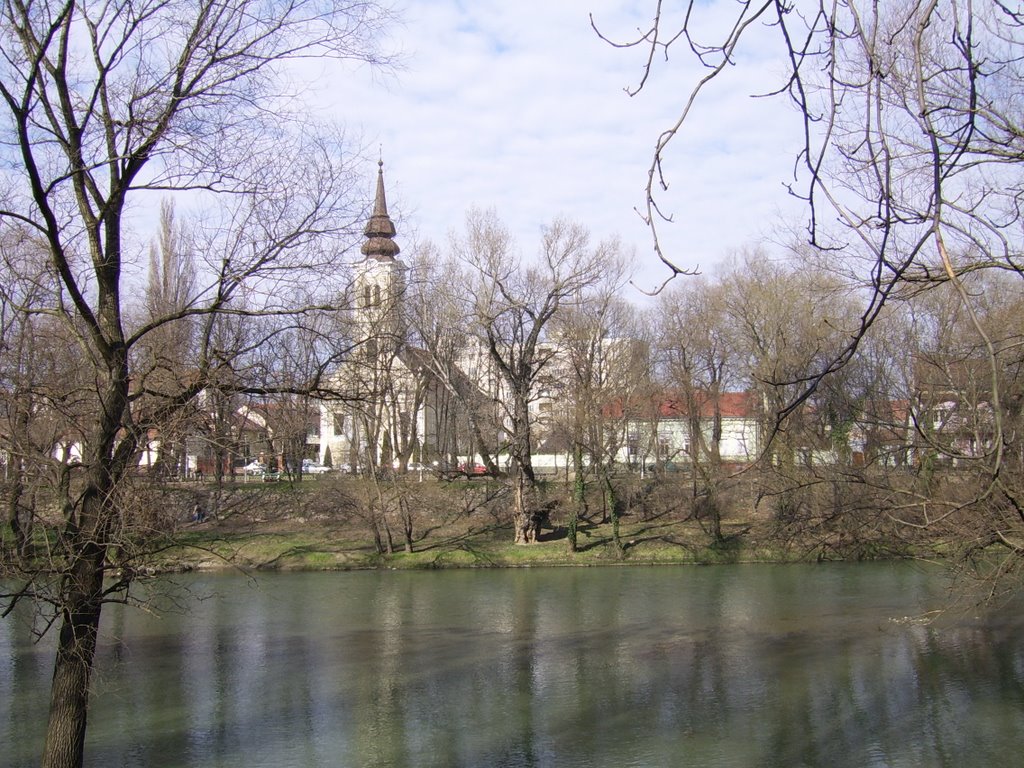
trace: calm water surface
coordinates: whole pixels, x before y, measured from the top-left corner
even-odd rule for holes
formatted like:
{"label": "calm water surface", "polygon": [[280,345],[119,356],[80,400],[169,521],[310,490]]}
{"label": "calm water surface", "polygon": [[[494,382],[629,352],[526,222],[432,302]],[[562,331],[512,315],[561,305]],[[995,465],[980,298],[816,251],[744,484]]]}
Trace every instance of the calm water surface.
{"label": "calm water surface", "polygon": [[[1006,606],[982,616],[958,613],[926,626],[912,619],[950,602],[941,572],[904,565],[756,566],[286,574],[180,577],[162,587],[181,598],[187,610],[152,614],[110,607],[105,614],[87,752],[87,766],[271,767],[336,766],[701,766],[1020,766],[1024,748],[1024,620],[1018,608]],[[38,765],[52,660],[51,644],[31,645],[24,621],[0,621],[0,766]]]}

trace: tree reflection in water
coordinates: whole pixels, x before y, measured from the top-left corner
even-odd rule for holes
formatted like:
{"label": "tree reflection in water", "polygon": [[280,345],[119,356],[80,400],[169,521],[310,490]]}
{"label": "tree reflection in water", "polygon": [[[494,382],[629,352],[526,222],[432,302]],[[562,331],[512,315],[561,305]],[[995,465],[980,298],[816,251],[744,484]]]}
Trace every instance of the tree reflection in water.
{"label": "tree reflection in water", "polygon": [[[152,615],[112,609],[104,629],[87,756],[89,766],[702,766],[919,766],[1010,765],[1024,748],[1024,652],[1017,612],[1006,608],[983,618],[948,615],[932,626],[904,620],[943,605],[948,598],[941,572],[885,563],[880,565],[678,567],[403,573],[282,574],[259,577],[258,586],[234,576],[195,577],[189,587],[212,594],[183,614]],[[0,700],[12,703],[0,717],[0,732],[13,766],[37,764],[45,718],[48,651],[29,644],[20,624],[0,622]]]}

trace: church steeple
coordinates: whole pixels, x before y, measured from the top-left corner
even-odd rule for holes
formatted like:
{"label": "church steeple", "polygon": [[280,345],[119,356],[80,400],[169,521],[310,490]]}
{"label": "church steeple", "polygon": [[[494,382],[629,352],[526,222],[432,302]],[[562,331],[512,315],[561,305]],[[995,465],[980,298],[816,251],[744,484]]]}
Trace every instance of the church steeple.
{"label": "church steeple", "polygon": [[406,265],[397,257],[400,249],[393,238],[397,230],[387,211],[383,174],[383,160],[379,164],[376,192],[372,213],[364,229],[365,240],[360,248],[364,258],[354,266],[354,279],[356,319],[359,327],[358,338],[367,342],[362,346],[367,356],[373,360],[389,349],[393,350],[404,336],[401,309],[401,302],[404,294]]}
{"label": "church steeple", "polygon": [[367,260],[372,259],[381,262],[393,262],[400,251],[399,247],[393,239],[397,231],[388,213],[387,208],[383,176],[383,159],[378,162],[378,174],[375,201],[372,214],[364,229],[364,234],[367,239],[362,245],[361,250]]}

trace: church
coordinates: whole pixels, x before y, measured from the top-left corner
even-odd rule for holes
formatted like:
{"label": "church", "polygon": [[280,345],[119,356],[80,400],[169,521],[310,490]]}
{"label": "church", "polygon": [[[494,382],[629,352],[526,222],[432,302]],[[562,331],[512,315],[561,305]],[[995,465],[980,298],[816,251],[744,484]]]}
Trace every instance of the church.
{"label": "church", "polygon": [[[388,212],[382,162],[379,162],[373,210],[366,224],[361,249],[362,259],[354,265],[351,319],[353,354],[333,376],[331,389],[343,393],[343,401],[322,401],[320,408],[320,459],[337,467],[374,471],[392,467],[403,472],[411,464],[451,467],[473,459],[479,439],[497,446],[500,417],[496,412],[496,376],[486,374],[488,363],[481,349],[461,349],[458,365],[447,365],[435,355],[412,344],[405,299],[408,286],[408,267],[399,256],[401,250],[395,240],[396,228]],[[471,378],[465,371],[479,372]]]}
{"label": "church", "polygon": [[[497,469],[505,469],[510,435],[507,387],[483,345],[461,320],[433,317],[431,331],[425,334],[415,306],[433,304],[410,287],[410,269],[400,257],[395,225],[388,212],[382,161],[378,163],[373,209],[364,228],[360,260],[353,266],[351,307],[346,316],[353,353],[333,375],[330,387],[341,399],[320,402],[320,460],[352,471],[403,471],[419,466],[444,468],[473,467],[486,455]],[[628,389],[607,389],[608,402],[595,406],[602,415],[600,444],[610,460],[631,467],[653,461],[689,461],[694,450],[693,418],[677,408],[658,408],[655,393],[636,398],[622,382],[643,381],[649,349],[639,340],[607,337],[599,331],[597,366],[592,373],[600,382],[619,382]],[[546,348],[543,374],[536,379],[530,402],[531,461],[541,472],[560,472],[568,468],[571,446],[565,430],[568,384],[574,379],[571,344],[557,334],[540,343]],[[759,452],[758,426],[748,399],[739,393],[723,393],[715,399],[720,407],[699,415],[700,429],[710,441],[714,422],[728,427],[718,450],[727,461],[748,462]]]}

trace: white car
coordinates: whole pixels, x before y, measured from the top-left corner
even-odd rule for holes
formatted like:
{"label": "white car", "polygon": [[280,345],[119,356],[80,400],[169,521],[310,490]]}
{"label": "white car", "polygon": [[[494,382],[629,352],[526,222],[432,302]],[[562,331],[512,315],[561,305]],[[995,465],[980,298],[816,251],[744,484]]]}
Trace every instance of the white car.
{"label": "white car", "polygon": [[331,468],[311,460],[304,460],[302,463],[302,474],[321,474],[330,472]]}
{"label": "white car", "polygon": [[265,465],[258,461],[253,461],[242,468],[245,475],[260,475],[265,473],[266,469]]}

